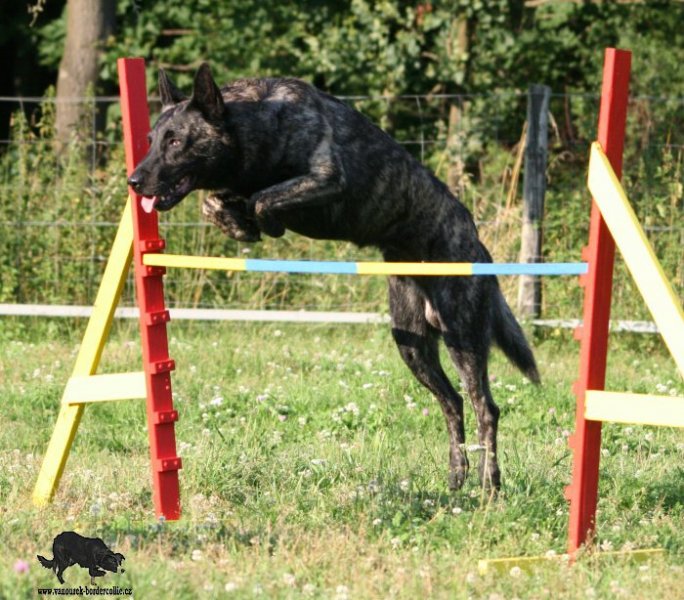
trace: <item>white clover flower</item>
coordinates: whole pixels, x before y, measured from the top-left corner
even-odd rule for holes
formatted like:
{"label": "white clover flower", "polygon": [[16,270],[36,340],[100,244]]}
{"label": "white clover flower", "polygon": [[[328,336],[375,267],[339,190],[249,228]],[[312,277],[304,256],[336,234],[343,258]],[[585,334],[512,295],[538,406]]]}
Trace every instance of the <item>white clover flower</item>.
{"label": "white clover flower", "polygon": [[[352,413],[357,416],[361,413],[357,404],[353,402],[349,402],[345,408],[347,411]],[[368,384],[371,385],[372,387],[372,384]]]}
{"label": "white clover flower", "polygon": [[343,585],[339,585],[336,587],[336,591],[335,600],[348,600],[349,598],[349,590],[347,586]]}

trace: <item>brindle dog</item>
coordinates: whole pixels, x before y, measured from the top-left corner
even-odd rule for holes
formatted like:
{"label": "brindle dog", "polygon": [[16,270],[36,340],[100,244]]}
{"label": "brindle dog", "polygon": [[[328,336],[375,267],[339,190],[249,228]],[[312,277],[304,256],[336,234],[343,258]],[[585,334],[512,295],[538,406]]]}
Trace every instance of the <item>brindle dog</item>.
{"label": "brindle dog", "polygon": [[[212,190],[202,209],[206,217],[232,238],[248,242],[260,240],[261,233],[278,238],[288,229],[311,238],[342,240],[379,248],[386,261],[491,262],[491,256],[479,239],[472,216],[447,187],[392,138],[347,104],[301,81],[289,78],[241,79],[219,89],[207,65],[201,65],[195,77],[192,97],[186,98],[161,71],[158,83],[163,110],[150,135],[150,150],[129,178],[129,186],[141,196],[144,210],[169,210],[194,189]],[[499,411],[490,391],[487,363],[491,344],[495,342],[532,382],[540,381],[536,363],[522,331],[502,295],[496,277],[393,276],[388,278],[392,332],[401,356],[418,380],[436,396],[445,415],[450,444],[449,487],[460,489],[467,474],[462,398],[439,365],[438,341],[443,339],[477,414],[479,443],[485,450],[480,461],[480,476],[484,486],[500,487],[500,472],[497,460],[497,430]]]}

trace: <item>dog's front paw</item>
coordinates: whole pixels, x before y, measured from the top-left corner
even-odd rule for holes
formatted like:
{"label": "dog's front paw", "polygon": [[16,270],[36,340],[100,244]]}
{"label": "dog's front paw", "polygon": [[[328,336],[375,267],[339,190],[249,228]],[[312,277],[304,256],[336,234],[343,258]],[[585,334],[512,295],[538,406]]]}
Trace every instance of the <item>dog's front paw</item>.
{"label": "dog's front paw", "polygon": [[244,203],[236,202],[227,203],[222,201],[218,196],[208,196],[204,201],[202,207],[202,212],[205,218],[216,226],[224,233],[233,239],[243,242],[256,242],[261,240],[259,229],[254,221],[248,217],[246,207]]}
{"label": "dog's front paw", "polygon": [[255,218],[260,231],[271,237],[277,238],[283,236],[285,232],[285,227],[278,221],[274,218],[263,202],[257,202],[254,207]]}

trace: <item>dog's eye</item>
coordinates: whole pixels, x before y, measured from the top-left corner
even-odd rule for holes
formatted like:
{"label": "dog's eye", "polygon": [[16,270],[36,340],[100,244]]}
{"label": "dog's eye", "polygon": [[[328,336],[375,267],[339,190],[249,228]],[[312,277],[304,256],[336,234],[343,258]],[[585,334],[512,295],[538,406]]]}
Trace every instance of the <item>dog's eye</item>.
{"label": "dog's eye", "polygon": [[176,148],[181,146],[181,140],[174,138],[169,141],[170,148],[171,147],[172,147]]}

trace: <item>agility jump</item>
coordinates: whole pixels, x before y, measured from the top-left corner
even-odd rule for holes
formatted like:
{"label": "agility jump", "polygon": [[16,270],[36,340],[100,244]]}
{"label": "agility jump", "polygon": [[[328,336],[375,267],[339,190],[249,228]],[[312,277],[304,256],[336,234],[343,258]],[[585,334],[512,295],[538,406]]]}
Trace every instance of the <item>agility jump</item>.
{"label": "agility jump", "polygon": [[[679,368],[684,375],[684,314],[619,184],[631,53],[610,49],[606,52],[598,142],[592,148],[589,185],[593,198],[589,245],[582,255],[586,262],[551,264],[415,263],[366,263],[323,261],[276,261],[162,254],[166,243],[159,237],[157,212],[146,213],[141,206],[141,198],[133,194],[127,202],[71,378],[65,387],[60,412],[32,497],[38,506],[49,503],[58,485],[86,403],[146,397],[155,513],[159,519],[175,520],[181,517],[178,471],[182,465],[176,451],[174,426],[179,414],[173,407],[170,373],[176,366],[169,357],[166,324],[170,318],[164,303],[163,277],[167,267],[300,273],[337,273],[360,275],[490,276],[495,275],[579,275],[585,287],[584,324],[578,333],[582,342],[580,378],[574,389],[577,395],[576,431],[571,443],[574,453],[573,481],[568,494],[571,504],[569,547],[571,554],[592,536],[595,528],[601,420],[684,426],[684,399],[604,392],[605,370],[614,252],[616,242]],[[143,372],[95,375],[131,261],[134,265],[143,354]],[[149,120],[143,59],[118,60],[127,169],[130,174],[146,152]]]}

